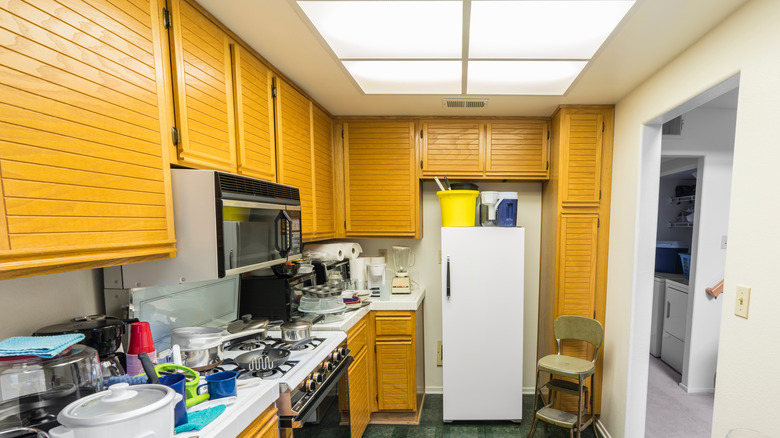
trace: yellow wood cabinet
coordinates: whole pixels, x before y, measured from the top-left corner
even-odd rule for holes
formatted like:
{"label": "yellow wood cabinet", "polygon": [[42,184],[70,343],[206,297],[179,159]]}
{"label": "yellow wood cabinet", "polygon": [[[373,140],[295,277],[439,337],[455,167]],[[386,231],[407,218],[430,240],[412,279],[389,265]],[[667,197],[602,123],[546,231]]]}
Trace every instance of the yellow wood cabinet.
{"label": "yellow wood cabinet", "polygon": [[177,152],[178,164],[216,169],[228,172],[236,172],[236,158],[235,114],[232,69],[231,48],[236,42],[214,22],[191,0],[170,0],[171,29],[170,33],[171,59],[175,97],[175,110],[179,135]]}
{"label": "yellow wood cabinet", "polygon": [[348,372],[348,385],[345,379],[340,380],[339,394],[349,393],[348,400],[340,396],[340,407],[342,412],[348,411],[351,430],[351,437],[358,438],[362,436],[370,420],[371,409],[369,392],[370,388],[369,383],[369,316],[367,315],[347,332],[347,343],[354,361],[350,366]]}
{"label": "yellow wood cabinet", "polygon": [[335,186],[335,171],[333,133],[334,126],[333,119],[320,108],[313,106],[312,129],[314,200],[314,218],[312,231],[309,235],[311,240],[322,240],[336,237]]}
{"label": "yellow wood cabinet", "polygon": [[71,1],[63,3],[44,0],[28,2],[4,2],[0,7],[0,71],[0,191],[0,279],[106,266],[175,256],[169,173],[170,122],[166,104],[166,86],[163,53],[161,6],[157,1]]}
{"label": "yellow wood cabinet", "polygon": [[549,178],[549,167],[548,122],[544,119],[448,120],[421,120],[421,146],[420,175],[424,177],[443,176],[474,179],[487,179],[541,180]]}
{"label": "yellow wood cabinet", "polygon": [[277,438],[280,436],[279,431],[277,410],[274,404],[272,404],[267,408],[246,428],[239,434],[237,438]]}
{"label": "yellow wood cabinet", "polygon": [[420,186],[415,166],[415,156],[414,121],[393,121],[345,121],[335,130],[343,134],[345,237],[408,237],[417,238],[421,237],[420,214]]}
{"label": "yellow wood cabinet", "polygon": [[[608,237],[614,108],[610,106],[563,106],[556,111],[551,122],[551,151],[553,166],[549,181],[543,185],[542,234],[538,349],[538,357],[556,352],[552,325],[555,318],[561,315],[577,315],[598,319],[603,325],[605,311]],[[563,345],[563,353],[589,359],[593,354],[582,342]],[[599,354],[595,379],[595,409],[600,410],[603,348]],[[565,400],[561,407],[566,410],[575,410],[576,400]]]}
{"label": "yellow wood cabinet", "polygon": [[417,339],[415,332],[415,312],[411,311],[373,311],[375,344],[376,405],[378,411],[417,411],[417,359],[416,355]]}

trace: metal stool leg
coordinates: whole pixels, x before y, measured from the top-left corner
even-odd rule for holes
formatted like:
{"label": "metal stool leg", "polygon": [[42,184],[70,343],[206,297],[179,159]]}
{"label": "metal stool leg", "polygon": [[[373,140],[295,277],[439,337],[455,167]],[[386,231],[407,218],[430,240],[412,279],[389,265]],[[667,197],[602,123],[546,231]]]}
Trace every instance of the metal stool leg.
{"label": "metal stool leg", "polygon": [[536,372],[536,377],[534,397],[533,419],[527,438],[531,438],[534,435],[538,420],[536,413],[538,404],[538,400],[541,395],[541,390],[539,386],[539,371],[538,366]]}

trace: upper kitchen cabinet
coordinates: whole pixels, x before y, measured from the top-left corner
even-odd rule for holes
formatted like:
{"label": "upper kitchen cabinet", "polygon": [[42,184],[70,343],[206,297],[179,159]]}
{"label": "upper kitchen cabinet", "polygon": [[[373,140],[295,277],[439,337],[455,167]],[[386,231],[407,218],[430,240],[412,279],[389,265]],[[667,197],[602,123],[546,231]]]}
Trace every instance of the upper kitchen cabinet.
{"label": "upper kitchen cabinet", "polygon": [[[603,325],[605,321],[607,262],[609,239],[609,218],[614,107],[610,106],[563,106],[556,111],[551,122],[551,173],[548,181],[542,185],[542,236],[538,344],[538,357],[553,353],[556,349],[552,326],[556,317],[563,315],[578,315],[599,320]],[[563,354],[589,359],[593,356],[588,346],[579,343],[563,345]],[[599,353],[595,378],[595,412],[599,412],[600,405],[603,349]],[[576,397],[568,397],[560,407],[572,412],[576,406]]]}
{"label": "upper kitchen cabinet", "polygon": [[175,113],[178,132],[177,158],[176,162],[184,166],[214,169],[235,173],[237,168],[236,153],[235,116],[231,46],[235,46],[235,41],[190,0],[171,0],[170,5],[170,41],[173,76]]}
{"label": "upper kitchen cabinet", "polygon": [[237,173],[270,181],[276,181],[276,152],[275,148],[273,100],[272,90],[273,86],[271,70],[249,51],[240,45],[234,45],[233,49],[235,93],[236,105],[237,160]]}
{"label": "upper kitchen cabinet", "polygon": [[443,120],[422,120],[420,133],[421,137],[420,169],[422,177],[444,176],[479,179],[543,180],[549,178],[549,165],[548,124],[545,119]]}
{"label": "upper kitchen cabinet", "polygon": [[314,205],[314,218],[313,229],[311,234],[312,240],[322,240],[336,237],[335,196],[335,175],[333,137],[334,122],[332,118],[320,108],[313,106],[312,128],[313,140],[312,144],[313,148]]}
{"label": "upper kitchen cabinet", "polygon": [[300,192],[302,215],[302,223],[304,240],[311,240],[315,223],[314,186],[312,142],[312,104],[305,96],[284,80],[280,80],[277,85],[276,120],[277,178],[280,183],[294,186],[298,188]]}
{"label": "upper kitchen cabinet", "polygon": [[343,140],[345,199],[345,237],[402,237],[419,238],[421,233],[420,220],[420,184],[417,178],[415,152],[415,123],[411,121],[370,120],[366,121],[345,121],[342,126]]}
{"label": "upper kitchen cabinet", "polygon": [[44,0],[33,2],[5,2],[0,8],[0,70],[0,129],[3,133],[0,148],[0,279],[92,268],[169,257],[175,255],[169,173],[170,121],[166,107],[166,87],[161,26],[161,7],[156,0],[69,1],[62,3]]}

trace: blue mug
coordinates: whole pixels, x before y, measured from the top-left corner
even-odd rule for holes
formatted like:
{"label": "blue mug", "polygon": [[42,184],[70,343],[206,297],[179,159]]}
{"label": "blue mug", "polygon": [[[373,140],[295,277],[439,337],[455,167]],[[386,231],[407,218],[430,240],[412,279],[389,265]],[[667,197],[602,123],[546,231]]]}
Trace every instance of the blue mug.
{"label": "blue mug", "polygon": [[174,374],[164,375],[159,378],[160,384],[170,387],[175,391],[182,396],[181,400],[177,402],[174,408],[174,414],[175,426],[179,426],[187,423],[188,421],[186,407],[186,396],[185,389],[186,379],[185,374]]}
{"label": "blue mug", "polygon": [[237,395],[237,388],[236,381],[238,374],[236,371],[223,371],[208,375],[204,379],[207,383],[198,387],[198,392],[200,395],[200,388],[207,387],[209,395],[209,399],[223,398]]}

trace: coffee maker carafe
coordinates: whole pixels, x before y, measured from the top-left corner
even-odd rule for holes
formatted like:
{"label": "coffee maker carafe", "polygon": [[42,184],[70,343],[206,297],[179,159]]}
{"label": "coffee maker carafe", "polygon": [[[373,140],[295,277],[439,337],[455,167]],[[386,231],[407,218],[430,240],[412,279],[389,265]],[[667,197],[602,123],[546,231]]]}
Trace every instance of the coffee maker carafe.
{"label": "coffee maker carafe", "polygon": [[408,268],[414,264],[414,254],[410,247],[406,246],[393,246],[393,255],[396,272],[392,282],[392,293],[399,294],[406,294],[411,293],[410,280]]}

